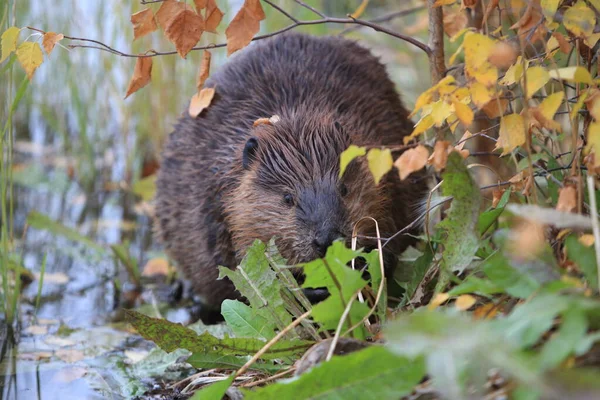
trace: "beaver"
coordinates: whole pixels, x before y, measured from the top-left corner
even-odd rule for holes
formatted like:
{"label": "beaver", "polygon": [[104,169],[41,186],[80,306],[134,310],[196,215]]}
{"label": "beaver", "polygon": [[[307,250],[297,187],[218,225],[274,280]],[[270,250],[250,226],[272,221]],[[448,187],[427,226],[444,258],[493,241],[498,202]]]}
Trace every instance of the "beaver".
{"label": "beaver", "polygon": [[[265,242],[275,236],[278,249],[290,264],[306,262],[324,255],[329,245],[337,238],[350,239],[354,223],[367,216],[375,218],[379,224],[382,237],[389,237],[412,221],[414,206],[423,196],[424,184],[410,179],[401,182],[397,173],[390,173],[376,186],[364,158],[352,160],[340,180],[340,154],[351,145],[377,147],[402,145],[402,138],[413,130],[413,124],[383,65],[370,52],[353,41],[338,37],[317,37],[296,33],[288,33],[250,45],[206,81],[205,87],[215,87],[215,95],[210,106],[198,118],[183,115],[166,141],[157,180],[156,213],[158,238],[165,246],[166,251],[176,262],[205,307],[218,313],[222,300],[240,297],[228,279],[218,280],[218,265],[235,268],[256,238]],[[412,242],[410,236],[400,235],[385,246],[390,254],[399,254]],[[364,223],[360,234],[375,236],[374,223]],[[386,257],[386,275],[393,271],[396,257]],[[257,120],[272,117],[273,122],[254,124]],[[363,241],[358,243],[372,249],[376,244]]]}

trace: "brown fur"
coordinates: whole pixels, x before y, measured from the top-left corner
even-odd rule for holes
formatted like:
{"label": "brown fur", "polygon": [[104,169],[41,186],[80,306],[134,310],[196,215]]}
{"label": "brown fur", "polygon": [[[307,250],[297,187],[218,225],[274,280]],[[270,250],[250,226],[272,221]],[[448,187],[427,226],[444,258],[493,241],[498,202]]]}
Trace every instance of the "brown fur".
{"label": "brown fur", "polygon": [[[229,280],[217,280],[219,264],[234,269],[249,245],[256,239],[267,241],[275,235],[280,252],[293,263],[311,260],[320,255],[313,242],[319,229],[339,233],[347,239],[351,236],[353,223],[368,215],[379,221],[382,236],[389,236],[410,223],[414,208],[422,196],[424,183],[400,182],[396,173],[391,173],[376,187],[364,159],[353,161],[339,181],[339,154],[351,144],[362,146],[401,145],[403,137],[412,130],[412,123],[383,67],[369,51],[348,40],[332,37],[317,38],[299,34],[286,34],[252,45],[238,55],[208,80],[206,86],[216,88],[216,94],[210,107],[198,118],[182,117],[167,142],[157,183],[157,234],[204,302],[216,309],[224,299],[237,297]],[[253,136],[258,144],[245,169],[242,162],[246,143]],[[401,236],[386,247],[398,255],[410,242],[407,236]],[[278,123],[253,125],[255,119],[280,116]],[[373,224],[364,222],[360,233],[374,235]],[[295,202],[291,206],[282,199],[286,193]],[[373,247],[373,242],[362,244]]]}

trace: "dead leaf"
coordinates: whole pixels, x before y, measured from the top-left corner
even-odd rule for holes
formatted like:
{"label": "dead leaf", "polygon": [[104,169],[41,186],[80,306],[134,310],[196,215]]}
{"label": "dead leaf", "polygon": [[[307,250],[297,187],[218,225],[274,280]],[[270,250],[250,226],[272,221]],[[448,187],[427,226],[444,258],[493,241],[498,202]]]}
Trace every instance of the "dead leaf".
{"label": "dead leaf", "polygon": [[558,211],[570,212],[574,211],[577,207],[577,191],[575,187],[571,186],[566,186],[559,189],[559,195],[556,207]]}
{"label": "dead leaf", "polygon": [[206,80],[209,76],[210,70],[211,54],[208,50],[204,50],[203,55],[202,61],[200,67],[197,80],[197,88],[199,92],[202,89]]}
{"label": "dead leaf", "polygon": [[177,51],[181,58],[184,58],[189,52],[198,42],[204,30],[204,19],[193,11],[191,10],[182,10],[173,17],[169,22],[165,30],[165,35],[175,46]]}
{"label": "dead leaf", "polygon": [[355,19],[359,18],[364,12],[369,2],[369,0],[362,0],[361,4],[359,6],[351,15],[352,18]]}
{"label": "dead leaf", "polygon": [[482,109],[486,115],[490,118],[497,118],[503,115],[509,103],[507,99],[501,98],[503,99],[493,99],[483,106]]}
{"label": "dead leaf", "polygon": [[138,57],[134,69],[134,73],[130,81],[126,94],[125,99],[130,95],[144,87],[151,82],[151,78],[152,66],[153,62],[151,57]]}
{"label": "dead leaf", "polygon": [[142,276],[146,276],[161,275],[167,276],[170,271],[168,260],[164,258],[154,258],[149,260],[146,264],[143,269]]}
{"label": "dead leaf", "polygon": [[435,295],[435,296],[430,302],[428,306],[428,310],[433,310],[445,302],[449,299],[449,297],[448,293],[439,293]]}
{"label": "dead leaf", "polygon": [[565,54],[569,54],[571,50],[571,45],[567,39],[559,32],[554,32],[552,33],[552,37],[556,38],[557,41],[559,45],[560,51],[564,53]]}
{"label": "dead leaf", "polygon": [[260,21],[266,18],[259,0],[245,0],[241,8],[231,22],[226,30],[227,44],[227,51],[229,55],[243,48],[249,44],[254,36],[260,29]]}
{"label": "dead leaf", "polygon": [[409,149],[402,153],[400,157],[394,162],[394,166],[399,170],[399,175],[401,180],[405,179],[413,172],[421,170],[427,163],[429,155],[427,148],[419,144],[416,148]]}
{"label": "dead leaf", "polygon": [[218,7],[215,0],[209,0],[206,7],[205,18],[205,31],[213,33],[216,33],[216,28],[220,23],[224,14]]}
{"label": "dead leaf", "polygon": [[190,116],[194,118],[200,115],[203,110],[207,108],[210,104],[214,96],[215,90],[214,88],[204,88],[198,93],[193,96],[190,103],[188,111]]}
{"label": "dead leaf", "polygon": [[594,88],[590,88],[588,97],[584,101],[584,102],[589,113],[596,121],[600,121],[600,90]]}
{"label": "dead leaf", "polygon": [[466,13],[464,10],[457,7],[448,10],[444,10],[443,21],[443,28],[445,33],[450,37],[452,37],[462,30],[466,28],[468,24],[468,18]]}
{"label": "dead leaf", "polygon": [[492,201],[492,208],[496,208],[500,201],[505,191],[505,189],[497,188],[495,188],[492,193],[493,198]]}
{"label": "dead leaf", "polygon": [[482,25],[485,25],[490,16],[493,11],[493,10],[497,8],[499,3],[499,0],[490,0],[487,4],[483,19],[482,20]]}
{"label": "dead leaf", "polygon": [[52,352],[44,351],[39,351],[41,352],[29,353],[18,353],[18,357],[20,360],[31,361],[35,361],[46,360],[52,357],[53,353]]}
{"label": "dead leaf", "polygon": [[197,12],[200,13],[201,11],[202,10],[207,7],[208,1],[209,0],[194,0],[194,2]]}
{"label": "dead leaf", "polygon": [[184,10],[193,10],[190,6],[185,3],[173,0],[164,0],[161,6],[156,14],[156,19],[160,27],[164,30],[166,30],[169,24],[174,17],[180,12]]}
{"label": "dead leaf", "polygon": [[455,305],[458,310],[463,311],[467,310],[473,306],[476,302],[476,298],[471,295],[466,294],[458,297],[455,301]]}
{"label": "dead leaf", "polygon": [[144,36],[158,29],[152,10],[149,7],[136,13],[131,15],[131,22],[133,26],[134,32],[134,40]]}
{"label": "dead leaf", "polygon": [[517,50],[514,46],[506,42],[502,41],[495,44],[493,49],[488,59],[494,66],[505,69],[511,66],[515,62],[518,55]]}
{"label": "dead leaf", "polygon": [[43,36],[42,47],[43,45],[44,49],[48,55],[50,55],[55,46],[60,40],[64,39],[64,35],[62,34],[58,34],[54,32],[46,32]]}
{"label": "dead leaf", "polygon": [[73,349],[58,349],[55,354],[58,358],[67,363],[74,363],[81,360],[85,358],[84,354],[81,350]]}
{"label": "dead leaf", "polygon": [[492,319],[497,314],[498,310],[498,309],[494,303],[489,303],[477,308],[473,311],[473,318],[476,319]]}
{"label": "dead leaf", "polygon": [[[540,4],[540,0],[531,0],[527,2],[527,7],[524,14],[522,16],[514,25],[509,28],[516,29],[519,36],[526,35],[530,43],[534,43],[539,40],[544,38],[546,31],[546,27],[541,23],[544,18],[541,5]],[[533,33],[532,30],[536,30]]]}
{"label": "dead leaf", "polygon": [[462,0],[462,8],[474,8],[476,5],[478,1],[479,0]]}
{"label": "dead leaf", "polygon": [[455,109],[455,113],[456,117],[460,120],[462,124],[466,127],[470,126],[474,118],[474,113],[469,106],[458,101],[453,101],[453,105]]}
{"label": "dead leaf", "polygon": [[595,240],[593,235],[591,234],[583,234],[578,240],[580,243],[587,247],[589,247],[593,245]]}
{"label": "dead leaf", "polygon": [[435,144],[433,152],[429,158],[428,161],[429,164],[434,166],[435,170],[439,172],[445,168],[451,146],[450,142],[441,140],[438,140]]}

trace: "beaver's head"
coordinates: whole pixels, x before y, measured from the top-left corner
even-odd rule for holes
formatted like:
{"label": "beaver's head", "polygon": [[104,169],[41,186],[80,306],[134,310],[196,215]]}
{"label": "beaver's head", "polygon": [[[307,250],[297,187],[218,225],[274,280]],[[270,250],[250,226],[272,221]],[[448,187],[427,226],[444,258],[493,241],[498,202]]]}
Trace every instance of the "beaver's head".
{"label": "beaver's head", "polygon": [[329,245],[338,238],[350,240],[354,223],[363,217],[370,216],[379,220],[385,219],[384,210],[388,201],[381,188],[376,186],[364,160],[357,159],[350,163],[343,176],[339,179],[340,155],[351,143],[350,133],[339,123],[328,117],[305,115],[281,116],[278,122],[258,125],[252,129],[252,135],[238,152],[236,174],[240,174],[237,187],[232,188],[230,198],[224,199],[227,205],[227,220],[238,256],[243,256],[247,247],[256,239],[267,241],[274,236],[279,250],[290,263],[306,262],[324,255]]}

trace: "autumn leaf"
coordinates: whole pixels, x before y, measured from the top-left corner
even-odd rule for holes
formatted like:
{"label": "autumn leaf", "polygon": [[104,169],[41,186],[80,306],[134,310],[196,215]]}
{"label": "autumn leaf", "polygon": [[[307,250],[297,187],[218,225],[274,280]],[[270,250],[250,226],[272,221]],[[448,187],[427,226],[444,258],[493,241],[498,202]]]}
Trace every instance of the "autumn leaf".
{"label": "autumn leaf", "polygon": [[143,269],[142,276],[147,276],[162,275],[166,276],[169,275],[170,269],[167,259],[163,258],[154,258],[149,260],[146,264]]}
{"label": "autumn leaf", "polygon": [[201,11],[201,10],[205,9],[208,5],[208,0],[194,0],[194,4],[199,15]]}
{"label": "autumn leaf", "polygon": [[577,206],[577,192],[575,187],[571,186],[565,186],[559,189],[559,195],[556,207],[556,210],[561,211],[567,212],[571,212],[575,210]]}
{"label": "autumn leaf", "polygon": [[152,66],[153,62],[151,57],[138,57],[134,69],[134,73],[130,81],[125,98],[125,100],[128,96],[146,86],[151,80],[151,76]]}
{"label": "autumn leaf", "polygon": [[50,55],[50,54],[57,43],[64,38],[64,34],[58,34],[54,32],[46,32],[43,36],[42,46],[43,46],[47,54]]}
{"label": "autumn leaf", "polygon": [[494,93],[494,88],[488,88],[484,85],[478,82],[473,82],[469,88],[472,102],[474,103],[476,107],[480,109],[485,106],[489,102],[490,102]]}
{"label": "autumn leaf", "polygon": [[197,79],[197,88],[199,92],[202,89],[205,82],[209,75],[210,69],[211,58],[211,54],[208,50],[204,50],[202,60]]}
{"label": "autumn leaf", "polygon": [[543,126],[549,129],[560,130],[560,124],[554,120],[554,116],[558,110],[561,104],[564,97],[564,92],[560,91],[553,94],[545,98],[542,102],[537,108],[541,114],[542,120],[537,116],[535,117],[541,122]]}
{"label": "autumn leaf", "polygon": [[557,10],[560,2],[560,0],[541,0],[541,4],[543,13],[546,18],[548,21],[552,21]]}
{"label": "autumn leaf", "polygon": [[204,30],[204,21],[201,16],[190,10],[182,10],[171,19],[165,31],[166,36],[175,46],[177,51],[181,58],[184,58],[189,52],[198,42]]}
{"label": "autumn leaf", "polygon": [[0,39],[1,41],[1,50],[0,63],[7,59],[12,52],[16,50],[17,46],[17,40],[21,29],[16,27],[10,27],[3,33]]}
{"label": "autumn leaf", "polygon": [[433,126],[435,122],[432,116],[428,114],[421,118],[417,123],[413,131],[409,136],[405,136],[403,139],[404,144],[407,144],[411,140],[427,130]]}
{"label": "autumn leaf", "polygon": [[563,24],[567,30],[568,30],[575,36],[585,38],[593,34],[594,29],[596,22],[595,12],[587,6],[583,0],[579,0],[576,4],[566,9],[563,16]]}
{"label": "autumn leaf", "polygon": [[495,98],[488,102],[482,109],[486,115],[490,118],[497,118],[503,115],[509,103],[507,99],[503,98]]}
{"label": "autumn leaf", "polygon": [[435,309],[444,303],[449,299],[449,294],[447,293],[437,293],[432,299],[428,305],[428,309],[430,310],[434,310]]}
{"label": "autumn leaf", "polygon": [[568,40],[559,32],[553,32],[552,34],[552,38],[555,38],[557,42],[561,52],[565,54],[569,54],[571,50],[572,47]]}
{"label": "autumn leaf", "polygon": [[36,42],[24,42],[16,48],[16,55],[19,62],[24,69],[29,79],[31,80],[34,72],[41,65],[43,61],[43,54],[40,45]]}
{"label": "autumn leaf", "polygon": [[342,152],[340,156],[340,166],[339,179],[343,176],[344,171],[352,160],[360,156],[364,156],[366,153],[366,147],[361,147],[354,145],[350,145],[347,149]]}
{"label": "autumn leaf", "polygon": [[589,93],[587,97],[584,102],[589,113],[596,121],[600,121],[600,90],[594,88],[590,88]]}
{"label": "autumn leaf", "polygon": [[453,37],[462,30],[466,28],[468,24],[468,17],[466,12],[457,7],[444,11],[443,20],[443,27],[444,31],[448,37]]}
{"label": "autumn leaf", "polygon": [[444,100],[440,100],[432,104],[430,114],[436,126],[440,127],[452,112],[451,105]]}
{"label": "autumn leaf", "polygon": [[433,6],[434,7],[439,7],[445,5],[450,5],[456,3],[456,0],[436,0]]}
{"label": "autumn leaf", "polygon": [[376,186],[378,185],[382,178],[389,172],[393,165],[393,160],[390,149],[382,149],[374,148],[369,150],[367,154],[367,159],[369,168],[374,178]]}
{"label": "autumn leaf", "polygon": [[476,300],[473,296],[465,294],[458,297],[455,301],[455,306],[458,310],[463,311],[465,311],[472,307],[476,302]]}
{"label": "autumn leaf", "polygon": [[549,81],[550,77],[549,73],[544,67],[534,66],[527,69],[525,74],[526,80],[526,94],[528,99],[530,98]]}
{"label": "autumn leaf", "polygon": [[586,154],[594,153],[594,168],[600,167],[600,122],[591,122],[588,128],[587,141],[584,151],[585,155]]}
{"label": "autumn leaf", "polygon": [[557,69],[549,71],[550,77],[554,79],[571,81],[579,83],[593,84],[592,78],[588,70],[581,66],[572,66]]}
{"label": "autumn leaf", "polygon": [[133,24],[134,34],[134,40],[144,36],[158,29],[158,27],[154,18],[154,14],[150,8],[147,8],[136,13],[131,15],[131,23]]}
{"label": "autumn leaf", "polygon": [[467,127],[471,124],[474,118],[474,114],[469,106],[458,101],[454,101],[453,103],[455,110],[456,115],[463,125]]}
{"label": "autumn leaf", "polygon": [[438,172],[442,171],[446,166],[449,154],[452,147],[449,141],[439,140],[435,143],[433,152],[429,158],[428,163],[433,166],[437,173]]}
{"label": "autumn leaf", "polygon": [[360,17],[364,12],[369,2],[369,0],[362,0],[361,4],[359,6],[351,15],[351,17],[355,19],[360,18]]}
{"label": "autumn leaf", "polygon": [[541,24],[543,17],[542,9],[540,5],[540,0],[527,1],[527,7],[521,17],[510,29],[516,29],[519,36],[523,35],[527,35],[527,42],[534,43],[544,37],[546,31],[542,24]]}
{"label": "autumn leaf", "polygon": [[400,157],[394,162],[394,166],[399,170],[399,175],[401,180],[405,179],[413,172],[421,170],[427,163],[429,156],[429,151],[423,145],[419,145],[415,148],[409,149],[402,153]]}
{"label": "autumn leaf", "polygon": [[506,42],[497,42],[494,46],[490,55],[488,59],[490,63],[499,68],[507,68],[511,66],[516,60],[517,56],[517,51],[514,46]]}
{"label": "autumn leaf", "polygon": [[227,44],[227,51],[229,55],[243,48],[249,44],[254,36],[260,29],[260,21],[266,18],[259,0],[245,0],[241,8],[231,22],[226,30]]}
{"label": "autumn leaf", "polygon": [[488,60],[494,48],[495,44],[493,39],[483,34],[468,32],[465,36],[463,43],[465,55],[465,72],[467,76],[489,87],[495,85],[498,77],[498,72],[496,67],[491,64]]}
{"label": "autumn leaf", "polygon": [[494,150],[501,148],[504,149],[502,155],[508,154],[517,147],[523,145],[526,141],[524,120],[522,116],[518,114],[510,114],[502,117],[500,125],[499,136],[498,141]]}
{"label": "autumn leaf", "polygon": [[194,118],[200,115],[202,111],[206,109],[211,103],[215,93],[215,88],[204,88],[198,93],[193,96],[190,103],[188,111],[190,116]]}
{"label": "autumn leaf", "polygon": [[158,21],[158,25],[164,30],[166,30],[170,23],[172,19],[182,11],[185,10],[193,10],[190,6],[185,3],[179,1],[171,0],[164,0],[161,6],[156,14],[156,20]]}
{"label": "autumn leaf", "polygon": [[205,31],[213,33],[216,33],[216,28],[220,23],[224,14],[218,7],[215,0],[208,0],[206,7],[205,18]]}
{"label": "autumn leaf", "polygon": [[[523,74],[523,65],[521,57],[518,57],[516,61],[506,72],[504,76],[498,83],[501,85],[509,86],[515,83],[521,79]],[[527,61],[525,64],[525,68],[527,68]]]}

